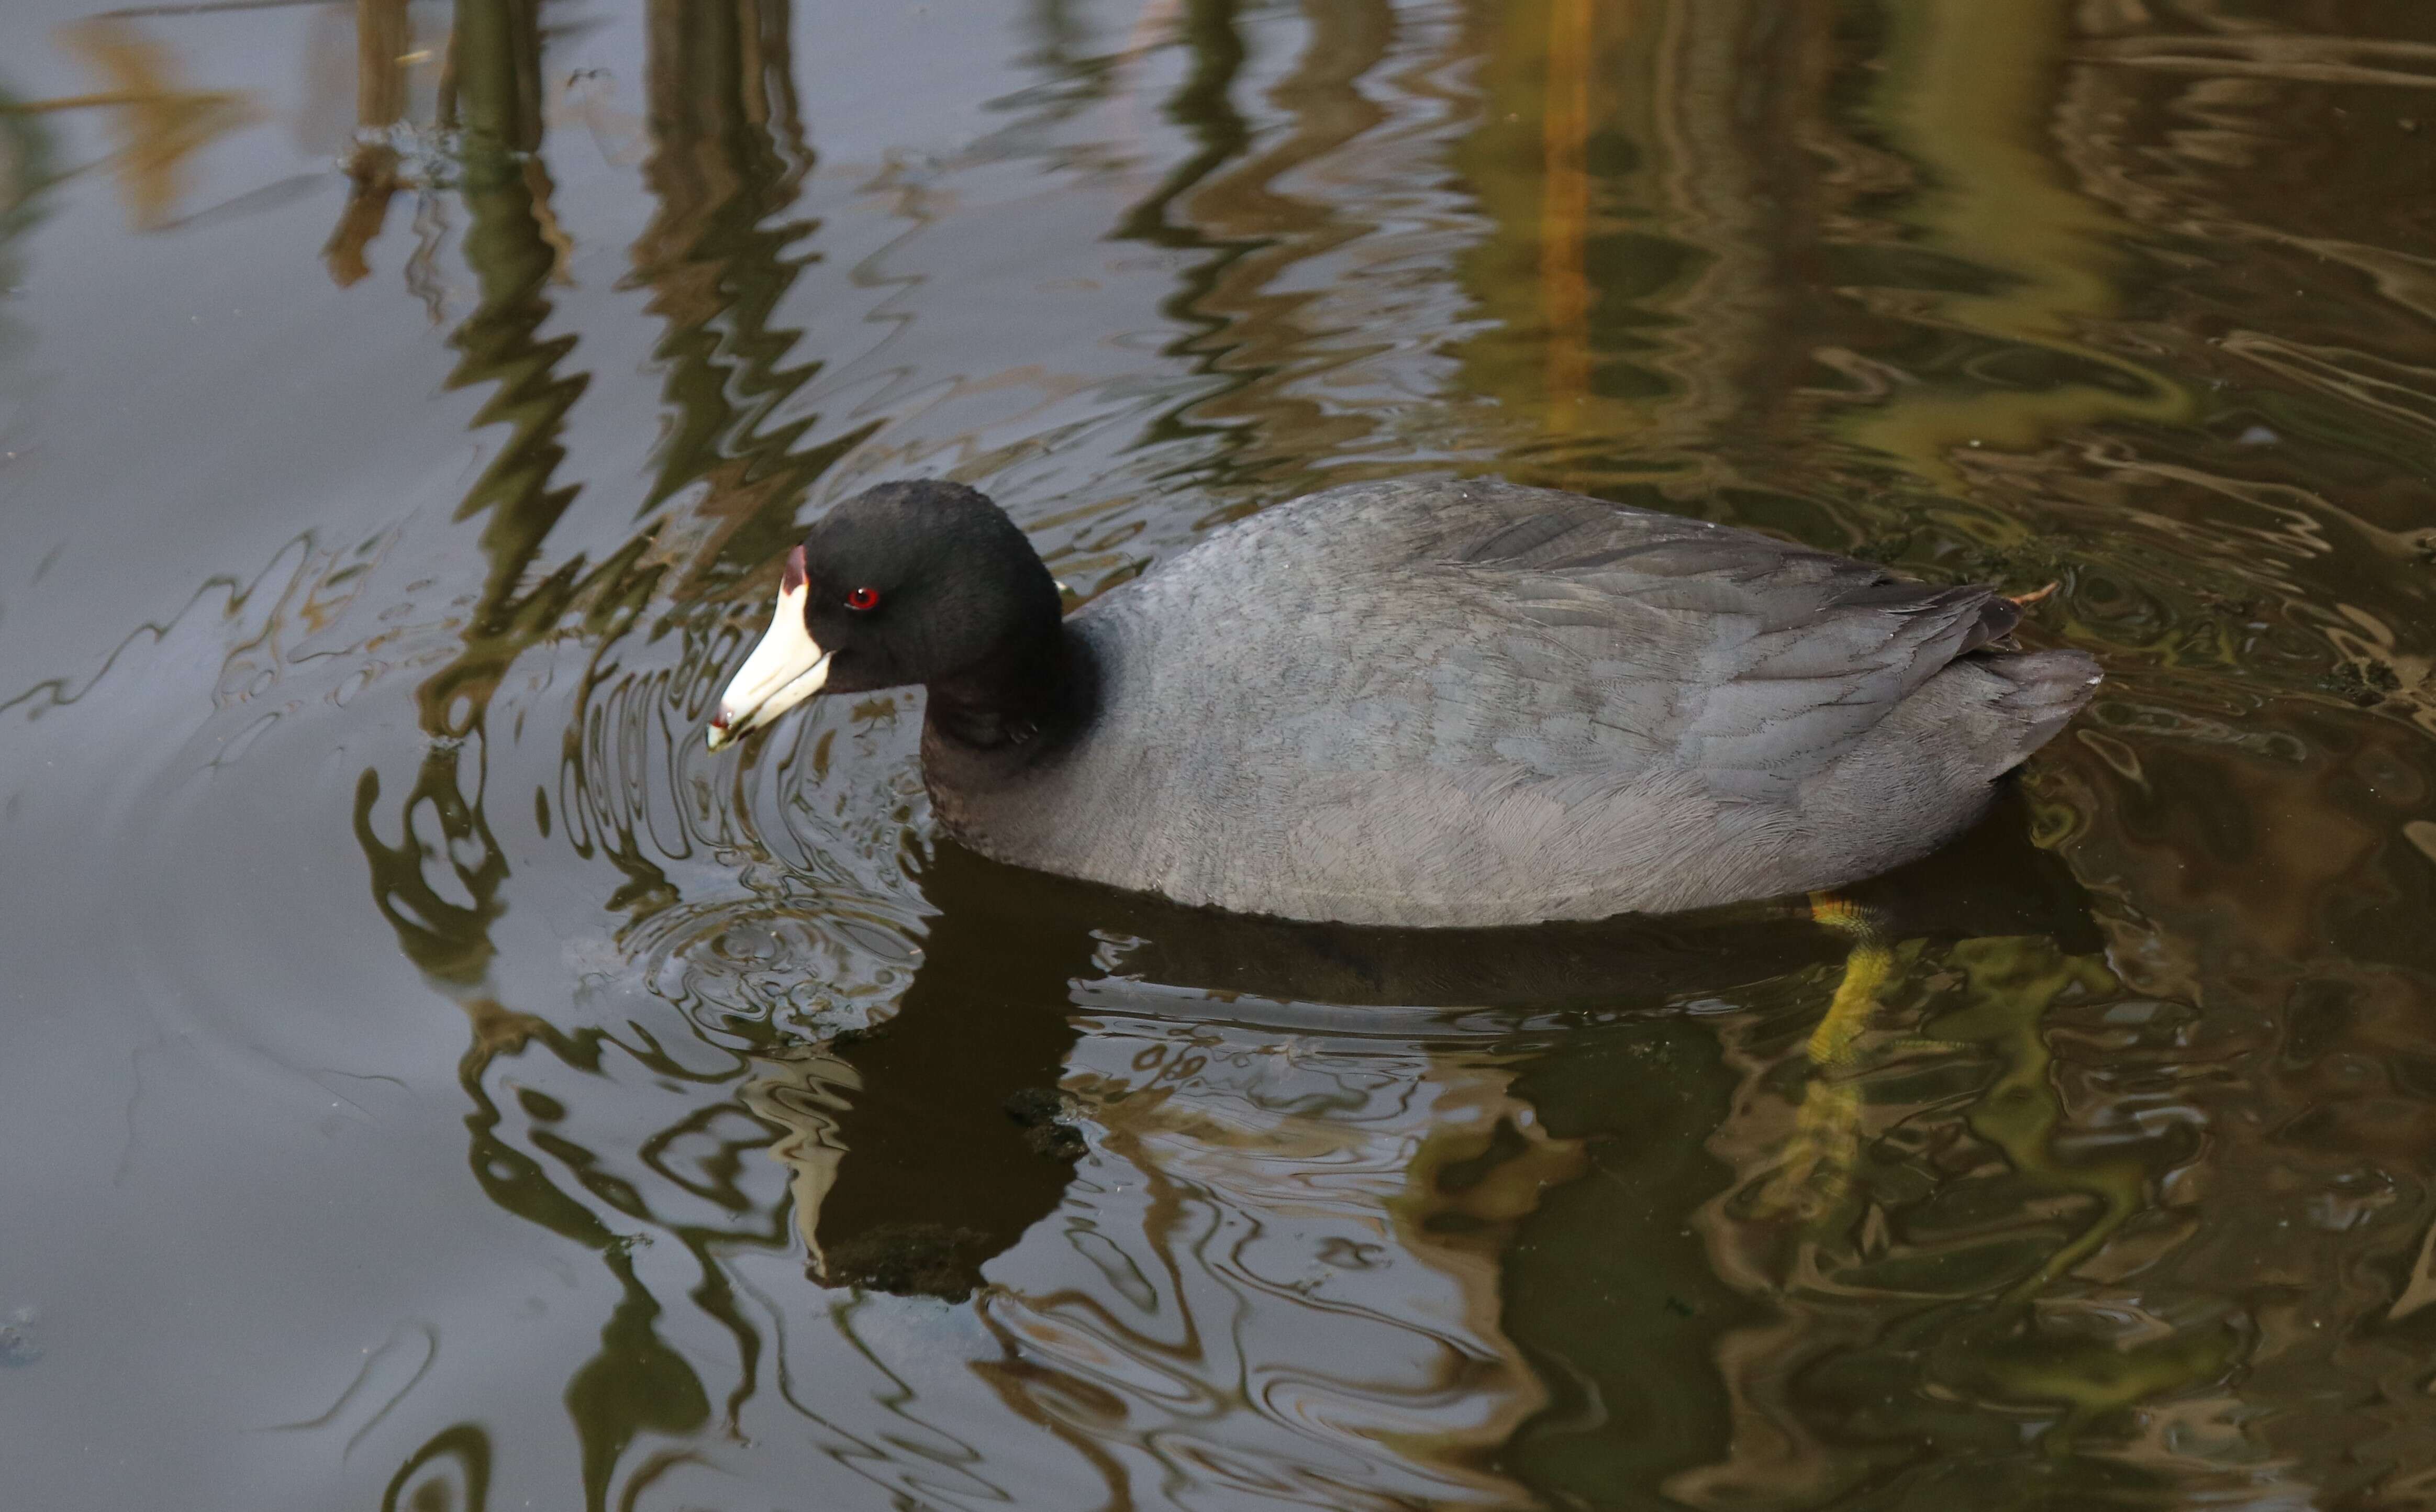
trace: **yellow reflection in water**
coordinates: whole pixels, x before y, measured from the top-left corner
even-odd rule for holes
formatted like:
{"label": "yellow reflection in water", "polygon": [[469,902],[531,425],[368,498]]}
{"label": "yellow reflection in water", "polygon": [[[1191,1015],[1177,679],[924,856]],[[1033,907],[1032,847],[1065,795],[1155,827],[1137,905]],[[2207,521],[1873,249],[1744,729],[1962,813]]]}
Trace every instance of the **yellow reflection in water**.
{"label": "yellow reflection in water", "polygon": [[1589,229],[1591,191],[1587,154],[1590,121],[1590,76],[1592,66],[1592,0],[1550,0],[1544,137],[1545,177],[1541,220],[1540,281],[1548,331],[1547,383],[1549,429],[1562,431],[1575,428],[1591,373],[1587,328],[1591,304],[1584,242]]}
{"label": "yellow reflection in water", "polygon": [[2056,103],[2051,83],[2063,63],[2074,8],[2067,0],[1903,0],[1889,9],[1893,28],[1876,114],[1925,182],[1905,218],[1926,233],[1930,246],[2001,278],[1992,291],[1936,294],[1930,306],[1939,321],[2036,348],[2079,369],[2080,374],[2025,388],[1912,384],[1853,423],[1855,439],[1906,460],[1923,478],[1941,486],[1961,485],[1950,455],[1958,448],[2035,449],[2070,429],[2108,419],[2183,423],[2194,412],[2186,391],[2149,368],[2092,343],[2087,334],[2097,322],[2119,315],[2123,302],[2113,239],[2127,228],[2069,178],[2048,136]]}
{"label": "yellow reflection in water", "polygon": [[1869,912],[1827,893],[1812,895],[1811,912],[1820,923],[1849,935],[1853,943],[1837,986],[1804,1049],[1813,1070],[1786,1156],[1759,1200],[1778,1211],[1812,1215],[1839,1202],[1858,1130],[1859,1098],[1848,1075],[1854,1068],[1858,1042],[1895,964],[1895,957]]}
{"label": "yellow reflection in water", "polygon": [[[1746,1095],[1713,1146],[1745,1172],[1738,1193],[1710,1207],[1703,1221],[1723,1274],[1782,1310],[1779,1320],[1729,1334],[1717,1348],[1736,1426],[1725,1459],[1672,1478],[1668,1492],[1695,1505],[1810,1504],[1852,1486],[1893,1449],[1838,1443],[1821,1429],[1881,1387],[1897,1400],[1969,1402],[2038,1428],[2048,1453],[2066,1452],[2085,1427],[2119,1410],[2218,1381],[2238,1356],[2241,1336],[2210,1314],[2178,1322],[2077,1273],[2147,1203],[2147,1173],[2133,1157],[2076,1153],[2046,1036],[2057,1009],[2119,996],[2120,985],[2100,957],[2065,954],[2044,935],[1965,940],[1941,952],[1907,947],[1893,1017],[1909,1020],[1837,1040],[1856,1069],[1839,1104],[1854,1180],[1786,1229],[1784,1205],[1767,1200],[1788,1146],[1799,1156],[1819,1134],[1809,1100],[1789,1117],[1776,1098]],[[1848,1333],[1838,1322],[1863,1302],[1939,1321],[1906,1346]],[[1840,1375],[1837,1394],[1797,1402],[1787,1385],[1830,1360]],[[1975,1064],[1986,1072],[1965,1096],[1940,1095],[1937,1086]],[[1750,1060],[1755,1085],[1771,1062]]]}

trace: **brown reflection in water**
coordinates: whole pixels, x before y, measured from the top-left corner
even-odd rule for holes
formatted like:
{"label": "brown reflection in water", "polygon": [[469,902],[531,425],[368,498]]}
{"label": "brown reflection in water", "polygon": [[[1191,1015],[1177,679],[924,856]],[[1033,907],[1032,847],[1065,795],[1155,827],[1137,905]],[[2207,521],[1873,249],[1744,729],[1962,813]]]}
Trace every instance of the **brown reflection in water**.
{"label": "brown reflection in water", "polygon": [[344,287],[369,275],[366,248],[378,235],[399,183],[399,152],[392,143],[374,136],[405,119],[413,34],[409,12],[409,0],[357,0],[356,18],[357,58],[356,73],[357,139],[348,158],[349,196],[338,225],[323,252],[332,280]]}
{"label": "brown reflection in water", "polygon": [[187,187],[192,158],[218,139],[261,118],[260,109],[247,93],[185,86],[174,54],[124,15],[109,13],[61,27],[58,39],[101,78],[104,87],[95,93],[30,101],[0,100],[0,113],[27,114],[86,109],[107,109],[120,146],[108,164],[133,230],[161,231],[178,224],[177,208]]}
{"label": "brown reflection in water", "polygon": [[[0,86],[0,286],[16,287],[23,282],[25,235],[43,217],[44,190],[51,186],[57,146],[41,114],[9,110],[10,98]],[[0,423],[0,450],[9,450],[26,422],[17,390],[25,380],[12,372],[0,385],[0,401],[11,413]],[[14,313],[0,313],[0,354],[11,356],[24,346],[26,328]]]}
{"label": "brown reflection in water", "polygon": [[[1557,482],[1663,474],[1687,486],[1731,475],[1693,444],[1765,425],[1795,362],[1777,331],[1788,280],[1779,246],[1791,223],[1815,231],[1815,192],[1789,144],[1816,123],[1833,40],[1827,11],[1765,15],[1741,5],[1596,6],[1556,0],[1425,17],[1359,3],[1309,5],[1304,52],[1269,96],[1291,123],[1272,143],[1251,137],[1237,92],[1246,66],[1241,16],[1223,3],[1186,8],[1175,26],[1194,62],[1167,107],[1197,145],[1123,220],[1123,235],[1195,253],[1169,307],[1199,328],[1178,350],[1225,383],[1156,433],[1209,436],[1220,448],[1202,475],[1244,509],[1357,475],[1454,463]],[[1421,248],[1454,266],[1477,332],[1449,340],[1394,325],[1416,315],[1409,299],[1380,308],[1388,259]],[[1401,410],[1420,383],[1438,423],[1406,422]],[[1448,138],[1461,179],[1439,193]],[[1427,369],[1444,357],[1461,363],[1457,383]],[[1343,268],[1358,276],[1331,284],[1316,275]]]}
{"label": "brown reflection in water", "polygon": [[1679,491],[1734,477],[1716,445],[1784,428],[1778,411],[1795,360],[1781,329],[1806,238],[1818,235],[1818,184],[1801,159],[1817,130],[1833,54],[1833,14],[1821,7],[1785,10],[1732,3],[1601,6],[1551,1],[1475,9],[1468,25],[1485,57],[1481,115],[1454,156],[1492,229],[1459,263],[1466,290],[1495,324],[1461,344],[1466,386],[1499,397],[1517,416],[1503,425],[1501,471],[1558,485],[1659,475]]}
{"label": "brown reflection in water", "polygon": [[1359,359],[1368,341],[1328,341],[1305,315],[1319,295],[1276,290],[1282,274],[1332,253],[1375,229],[1324,188],[1295,190],[1279,182],[1321,165],[1384,121],[1385,113],[1360,86],[1387,57],[1397,33],[1393,9],[1382,0],[1306,4],[1307,43],[1293,70],[1273,88],[1270,98],[1288,114],[1289,128],[1257,149],[1229,95],[1244,57],[1232,6],[1207,4],[1191,8],[1181,26],[1195,61],[1192,75],[1170,107],[1198,136],[1202,148],[1128,215],[1125,235],[1200,253],[1172,305],[1200,328],[1183,348],[1227,385],[1191,408],[1192,425],[1213,427],[1227,439],[1226,474],[1262,479],[1263,502],[1298,486],[1297,462],[1320,451],[1353,447],[1374,424],[1356,410],[1325,403],[1310,381],[1334,364]]}
{"label": "brown reflection in water", "polygon": [[787,544],[795,510],[815,479],[870,432],[866,426],[813,448],[799,444],[819,420],[810,414],[764,429],[764,419],[822,371],[819,358],[787,363],[801,333],[770,327],[770,320],[809,257],[798,247],[818,226],[787,217],[815,160],[800,121],[792,76],[792,7],[784,0],[720,0],[708,5],[655,0],[647,10],[647,106],[652,147],[642,173],[659,209],[632,250],[634,282],[652,289],[652,309],[668,326],[656,355],[667,367],[666,394],[677,424],[663,444],[646,511],[700,483],[707,492],[664,530],[652,554],[727,580],[773,563]]}

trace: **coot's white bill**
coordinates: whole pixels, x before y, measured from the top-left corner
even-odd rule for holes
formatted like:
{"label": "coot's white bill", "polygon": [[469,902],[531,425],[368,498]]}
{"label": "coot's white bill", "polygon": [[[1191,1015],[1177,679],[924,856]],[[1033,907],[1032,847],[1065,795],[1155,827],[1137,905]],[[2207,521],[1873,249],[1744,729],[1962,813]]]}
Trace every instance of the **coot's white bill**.
{"label": "coot's white bill", "polygon": [[772,625],[728,686],[707,733],[707,746],[714,751],[771,722],[824,686],[832,658],[808,633],[806,614],[808,591],[804,548],[800,546],[789,554]]}

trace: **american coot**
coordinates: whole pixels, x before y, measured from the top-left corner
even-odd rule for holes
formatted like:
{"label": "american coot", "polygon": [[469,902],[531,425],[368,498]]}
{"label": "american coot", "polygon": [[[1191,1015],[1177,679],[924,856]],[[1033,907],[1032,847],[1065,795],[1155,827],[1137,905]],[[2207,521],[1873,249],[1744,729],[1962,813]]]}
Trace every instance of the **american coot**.
{"label": "american coot", "polygon": [[938,817],[952,836],[996,860],[1231,911],[1374,926],[1489,926],[1669,911],[1845,884],[1924,854],[1965,828],[1989,804],[1996,780],[2044,743],[2091,697],[2099,668],[2080,652],[1998,650],[2021,608],[1991,588],[1905,582],[1876,566],[1711,524],[1500,481],[1355,483],[1273,508],[1224,530],[1063,619],[1057,586],[1019,529],[981,493],[939,481],[883,484],[832,509],[788,559],[774,625],[728,686],[709,736],[715,749],[815,694],[925,685],[929,697],[921,756]]}

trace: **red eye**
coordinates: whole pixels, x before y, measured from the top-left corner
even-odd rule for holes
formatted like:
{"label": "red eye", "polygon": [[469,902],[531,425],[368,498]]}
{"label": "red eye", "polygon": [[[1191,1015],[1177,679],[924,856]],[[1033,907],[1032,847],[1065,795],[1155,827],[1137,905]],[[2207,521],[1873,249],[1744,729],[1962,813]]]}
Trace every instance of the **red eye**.
{"label": "red eye", "polygon": [[877,608],[881,598],[876,587],[861,586],[851,589],[845,600],[847,608],[860,612],[867,612]]}

